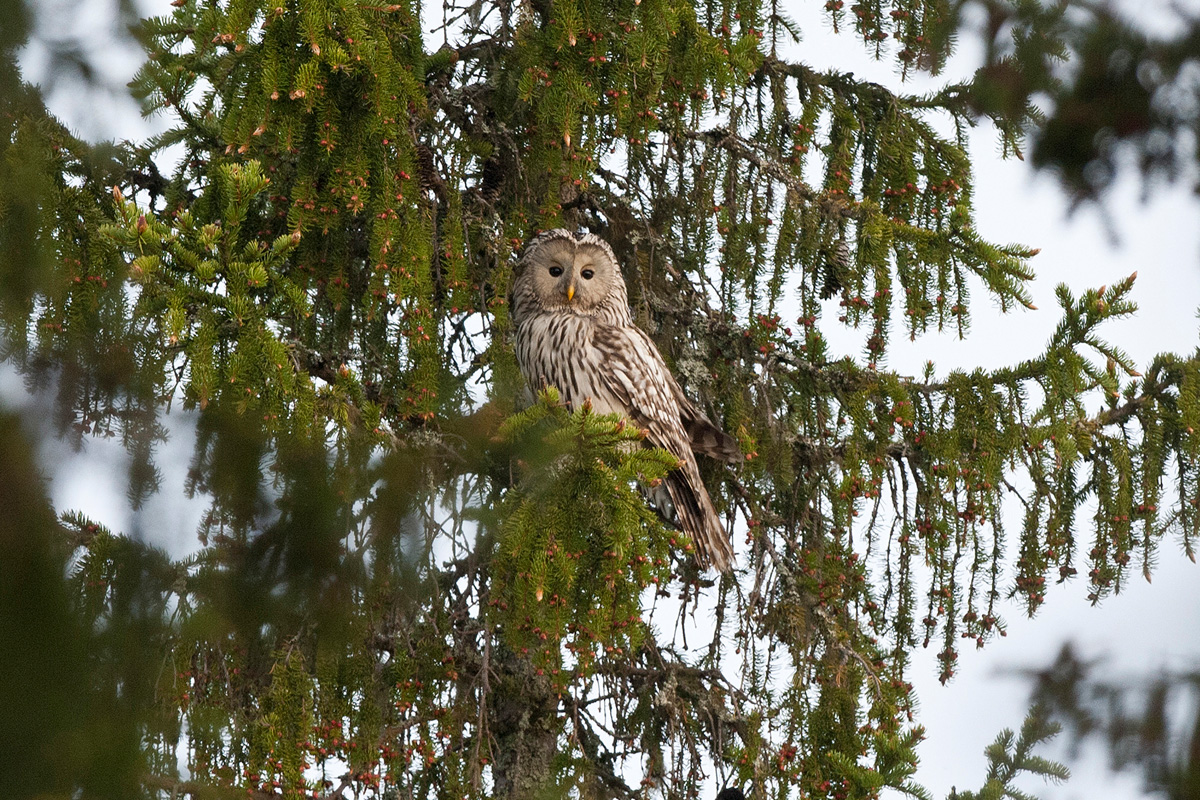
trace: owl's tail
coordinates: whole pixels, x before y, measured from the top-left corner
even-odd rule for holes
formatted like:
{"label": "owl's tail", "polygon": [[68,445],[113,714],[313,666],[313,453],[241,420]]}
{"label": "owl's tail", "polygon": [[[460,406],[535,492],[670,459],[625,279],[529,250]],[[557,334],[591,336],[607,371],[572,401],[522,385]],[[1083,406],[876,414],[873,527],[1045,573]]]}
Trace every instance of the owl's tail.
{"label": "owl's tail", "polygon": [[694,457],[689,453],[679,468],[669,473],[663,480],[675,508],[681,530],[691,538],[696,550],[697,562],[702,569],[713,567],[726,574],[731,570],[734,557],[732,546],[700,476]]}

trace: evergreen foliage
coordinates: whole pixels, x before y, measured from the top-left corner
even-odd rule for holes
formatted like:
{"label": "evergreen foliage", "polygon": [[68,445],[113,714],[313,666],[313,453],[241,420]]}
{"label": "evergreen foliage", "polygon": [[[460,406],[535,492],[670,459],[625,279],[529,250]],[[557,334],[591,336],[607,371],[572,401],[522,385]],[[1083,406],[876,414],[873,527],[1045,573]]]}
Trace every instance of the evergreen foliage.
{"label": "evergreen foliage", "polygon": [[558,424],[519,461],[530,473],[510,492],[499,512],[498,550],[494,561],[491,605],[507,646],[533,658],[538,676],[548,670],[553,682],[561,683],[564,650],[573,657],[567,673],[580,680],[593,676],[596,662],[608,656],[622,657],[643,647],[647,632],[640,613],[643,590],[671,582],[671,553],[693,553],[692,545],[679,532],[668,532],[633,487],[636,480],[656,484],[678,461],[663,450],[638,447],[645,433],[617,416],[596,415],[586,406],[568,417],[553,388],[544,391],[537,404],[511,417],[502,429],[506,437],[517,437],[554,423]]}
{"label": "evergreen foliage", "polygon": [[1022,772],[1027,772],[1059,782],[1069,779],[1069,771],[1061,765],[1033,754],[1033,749],[1058,733],[1061,727],[1056,723],[1049,721],[1046,710],[1035,706],[1029,713],[1018,736],[1006,728],[986,750],[990,765],[985,784],[979,792],[952,793],[952,797],[964,800],[1029,800],[1032,796],[1013,785],[1014,779]]}
{"label": "evergreen foliage", "polygon": [[1113,667],[1102,659],[1084,660],[1069,643],[1043,668],[1030,671],[1033,703],[1068,730],[1071,757],[1079,756],[1085,745],[1099,739],[1113,771],[1140,771],[1144,791],[1174,800],[1194,800],[1200,796],[1200,714],[1194,701],[1200,686],[1200,675],[1192,668],[1173,670],[1160,666],[1152,673],[1112,680]]}
{"label": "evergreen foliage", "polygon": [[[95,753],[61,744],[59,719],[0,771],[58,752],[62,769],[30,780],[28,793],[121,797],[707,796],[716,774],[763,797],[874,798],[887,789],[925,798],[914,778],[920,737],[908,663],[916,647],[937,642],[943,681],[954,675],[961,639],[981,646],[1004,630],[999,601],[1013,594],[1034,614],[1047,585],[1084,571],[1095,603],[1152,566],[1162,543],[1176,540],[1193,559],[1200,519],[1200,353],[1162,354],[1143,370],[1101,335],[1104,322],[1134,313],[1134,277],[1077,295],[1059,288],[1061,323],[1041,356],[1001,369],[904,376],[885,368],[892,337],[967,331],[973,291],[1008,309],[1029,309],[1032,248],[988,242],[976,231],[966,127],[986,115],[1014,154],[1032,125],[1045,149],[1078,136],[1042,120],[1029,97],[1058,82],[1049,63],[1076,53],[1065,8],[1024,1],[984,3],[1012,34],[970,82],[918,97],[787,59],[794,26],[775,4],[732,0],[447,1],[437,48],[416,4],[341,0],[178,0],[171,15],[141,24],[148,57],[132,88],[175,127],[146,143],[96,147],[72,137],[8,71],[0,111],[0,351],[37,388],[54,387],[58,429],[71,437],[120,436],[132,455],[128,494],[135,507],[162,486],[153,455],[171,409],[196,419],[197,442],[186,491],[209,502],[195,553],[178,561],[74,513],[54,517],[26,465],[5,476],[32,516],[0,528],[30,574],[0,575],[9,643],[41,623],[20,587],[41,584],[66,666],[46,679],[51,712],[87,697],[77,734],[97,743]],[[522,410],[506,300],[514,257],[532,233],[555,226],[591,228],[614,244],[636,312],[691,396],[744,446],[746,464],[705,475],[739,550],[736,576],[715,582],[695,573],[687,542],[649,510],[641,494],[675,465],[626,421],[562,407],[549,391]],[[904,72],[941,70],[963,21],[963,5],[925,0],[829,1],[829,17]],[[1061,768],[1032,754],[1051,729],[1035,714],[1017,736],[1005,731],[989,751],[993,771],[976,797],[1024,797],[1010,782],[1019,770],[1063,778]],[[826,336],[839,324],[863,333],[861,357],[838,357]],[[4,447],[21,438],[5,420]]]}

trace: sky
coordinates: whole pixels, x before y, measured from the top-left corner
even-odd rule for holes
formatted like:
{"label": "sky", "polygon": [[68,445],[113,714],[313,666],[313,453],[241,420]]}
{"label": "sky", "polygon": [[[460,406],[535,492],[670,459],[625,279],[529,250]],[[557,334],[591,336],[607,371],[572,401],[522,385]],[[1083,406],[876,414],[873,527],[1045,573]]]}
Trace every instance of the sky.
{"label": "sky", "polygon": [[[1053,290],[1061,281],[1078,293],[1139,272],[1133,295],[1141,310],[1135,318],[1111,323],[1104,332],[1144,366],[1158,351],[1191,352],[1200,342],[1200,203],[1185,184],[1158,187],[1144,200],[1140,178],[1125,174],[1100,207],[1083,207],[1074,213],[1051,175],[1035,173],[1020,161],[1000,159],[997,136],[985,125],[970,135],[976,163],[976,206],[979,231],[987,240],[1038,246],[1032,295],[1038,310],[1000,314],[977,292],[972,332],[965,341],[933,334],[909,343],[897,336],[887,366],[916,376],[931,358],[941,374],[956,367],[1008,365],[1041,352],[1059,318]],[[1103,674],[1112,678],[1144,676],[1200,663],[1200,567],[1185,560],[1172,542],[1166,542],[1151,584],[1134,576],[1122,593],[1093,608],[1087,601],[1084,581],[1051,588],[1036,618],[1027,620],[1014,605],[1007,608],[1008,636],[961,655],[958,674],[947,687],[937,684],[936,645],[918,654],[912,676],[921,700],[920,720],[928,730],[917,780],[941,798],[952,788],[978,789],[987,768],[983,750],[1003,727],[1018,728],[1025,714],[1030,687],[1014,671],[1048,665],[1067,640],[1086,658],[1103,658]],[[114,529],[135,534],[151,520],[154,540],[176,556],[191,551],[201,508],[180,496],[192,447],[185,420],[159,454],[165,490],[154,497],[143,515],[134,517],[124,505],[126,459],[118,443],[93,441],[80,452],[44,436],[43,457],[56,507],[81,509]],[[43,1],[53,23],[40,34],[53,37],[65,30],[83,32],[109,92],[84,96],[74,87],[62,83],[48,94],[52,110],[86,138],[142,138],[162,128],[163,120],[141,119],[136,104],[121,95],[140,60],[137,51],[119,40],[115,0]],[[834,36],[821,12],[824,0],[792,0],[786,6],[805,34],[790,55],[819,68],[831,67],[896,88],[902,86],[889,62],[874,62],[850,36]],[[1111,774],[1102,753],[1093,747],[1072,763],[1074,777],[1063,786],[1025,785],[1045,800],[1096,798],[1134,800],[1143,796],[1137,774]],[[1175,24],[1170,2],[1135,2],[1136,18],[1154,32],[1169,32]],[[922,91],[971,72],[976,55],[964,46],[942,79],[910,81],[903,91]],[[22,55],[27,78],[44,73],[45,50],[35,42]],[[33,407],[7,375],[0,374],[0,399],[11,406]],[[167,0],[140,0],[138,8],[155,13],[170,11]],[[848,352],[861,353],[861,333],[838,338]],[[1064,754],[1065,740],[1048,754]]]}

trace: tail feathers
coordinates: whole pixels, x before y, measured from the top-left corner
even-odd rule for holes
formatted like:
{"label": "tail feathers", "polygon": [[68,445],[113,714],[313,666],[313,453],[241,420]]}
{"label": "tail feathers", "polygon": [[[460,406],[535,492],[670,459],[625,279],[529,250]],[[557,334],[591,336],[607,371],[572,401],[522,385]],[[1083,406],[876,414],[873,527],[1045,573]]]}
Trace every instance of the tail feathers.
{"label": "tail feathers", "polygon": [[691,538],[696,550],[697,562],[702,569],[712,567],[725,574],[731,570],[734,558],[732,546],[718,515],[702,482],[695,462],[688,458],[680,468],[671,472],[664,481],[676,511],[681,530]]}

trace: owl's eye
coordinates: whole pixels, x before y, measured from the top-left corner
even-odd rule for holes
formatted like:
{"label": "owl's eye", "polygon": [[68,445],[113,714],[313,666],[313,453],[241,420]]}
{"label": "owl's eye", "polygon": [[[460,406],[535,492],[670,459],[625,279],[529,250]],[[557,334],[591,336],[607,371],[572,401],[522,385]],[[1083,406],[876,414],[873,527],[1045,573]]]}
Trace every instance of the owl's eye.
{"label": "owl's eye", "polygon": [[552,277],[557,277],[561,276],[563,272],[563,268],[559,266],[552,266],[549,268],[549,272]]}
{"label": "owl's eye", "polygon": [[594,271],[590,269],[583,269],[580,274],[584,279],[589,280],[594,276]]}

